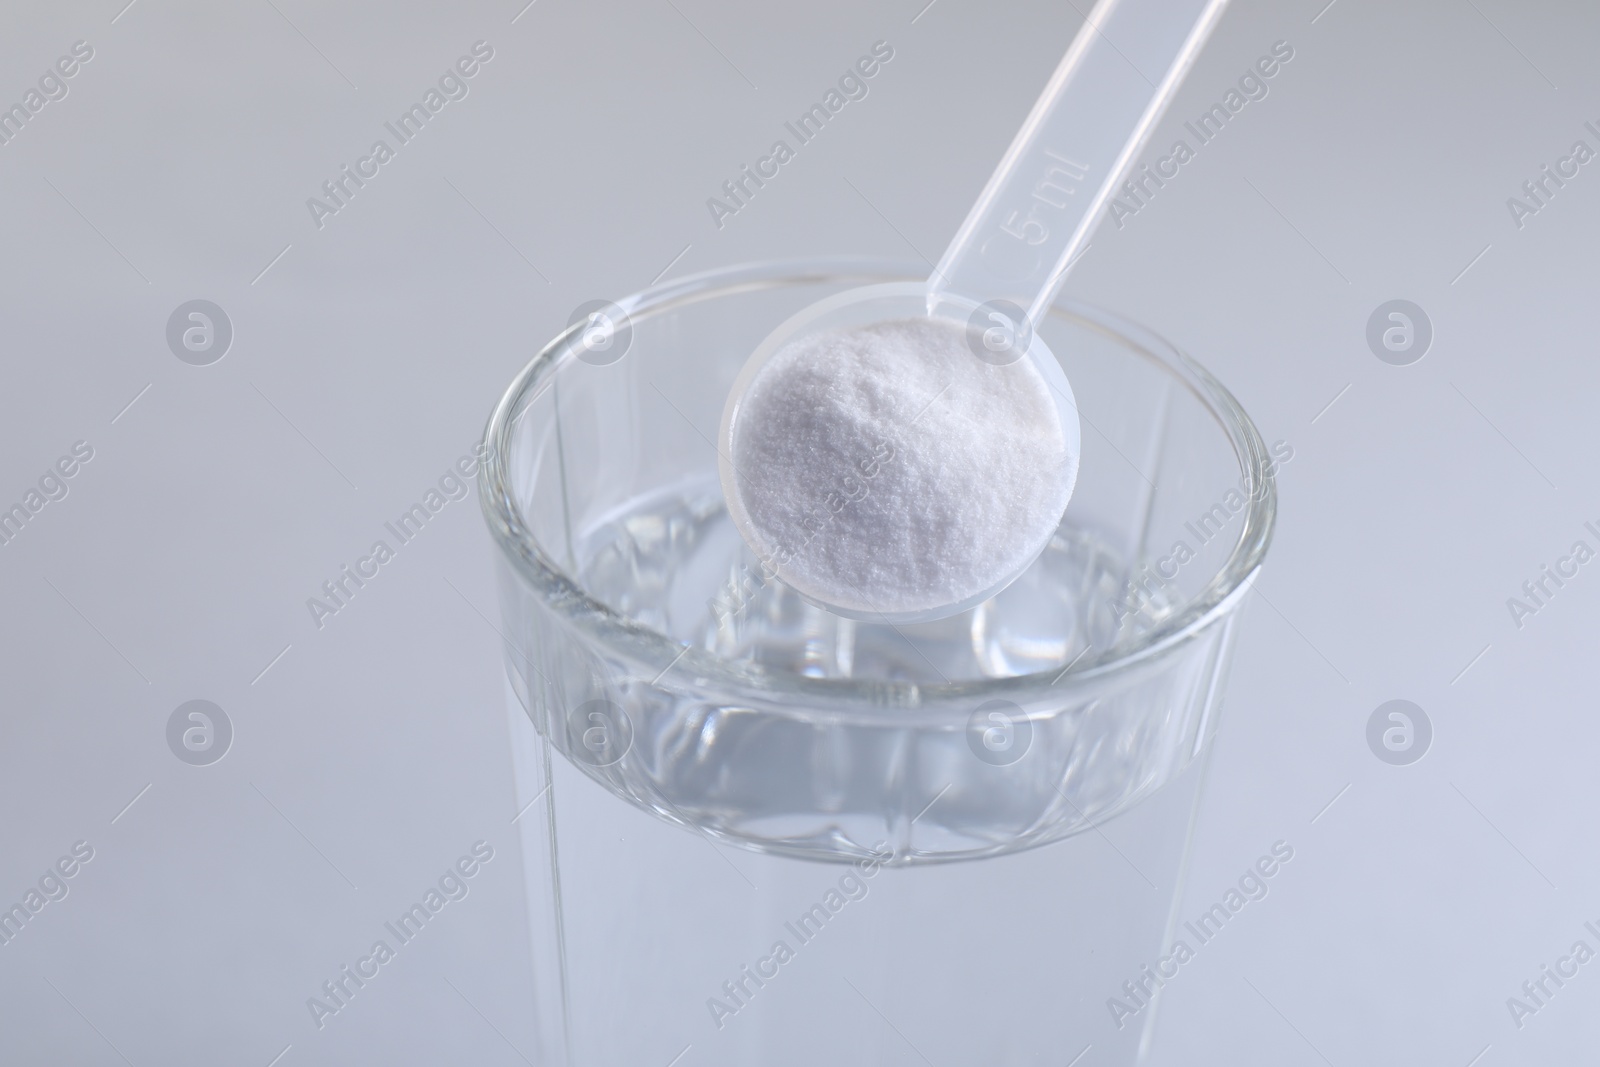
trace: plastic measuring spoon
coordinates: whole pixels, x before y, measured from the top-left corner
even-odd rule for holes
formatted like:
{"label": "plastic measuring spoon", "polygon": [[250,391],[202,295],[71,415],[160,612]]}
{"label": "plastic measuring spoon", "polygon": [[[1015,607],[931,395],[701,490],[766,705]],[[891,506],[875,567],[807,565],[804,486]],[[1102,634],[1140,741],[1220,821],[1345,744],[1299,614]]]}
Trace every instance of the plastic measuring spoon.
{"label": "plastic measuring spoon", "polygon": [[1076,478],[1080,433],[1075,401],[1062,368],[1035,331],[1111,200],[1227,5],[1227,0],[1098,0],[927,283],[872,285],[826,298],[788,319],[762,341],[741,371],[725,405],[719,435],[719,475],[731,518],[762,564],[812,602],[843,616],[894,623],[928,621],[969,609],[1010,585],[1043,551],[1053,530],[1043,536],[1032,553],[954,601],[942,603],[876,603],[870,590],[833,590],[795,573],[792,552],[757,526],[748,509],[743,487],[760,471],[739,471],[736,450],[740,422],[772,356],[805,335],[908,319],[938,319],[964,330],[975,357],[1001,367],[1026,358],[1051,389],[1066,445],[1063,510]]}

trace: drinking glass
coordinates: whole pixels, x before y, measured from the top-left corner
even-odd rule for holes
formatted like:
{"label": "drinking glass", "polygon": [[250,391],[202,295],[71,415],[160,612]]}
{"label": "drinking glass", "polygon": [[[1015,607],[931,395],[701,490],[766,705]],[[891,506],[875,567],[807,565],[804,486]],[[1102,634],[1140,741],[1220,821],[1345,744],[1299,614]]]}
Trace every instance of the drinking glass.
{"label": "drinking glass", "polygon": [[1147,330],[1091,307],[1060,299],[1039,330],[1072,384],[1083,428],[1078,486],[1048,550],[1012,586],[977,607],[937,622],[898,626],[837,616],[802,599],[763,569],[731,525],[720,491],[715,443],[724,400],[746,358],[774,324],[823,297],[858,285],[917,278],[916,266],[868,260],[747,264],[663,284],[619,301],[588,306],[521,371],[491,417],[479,487],[496,552],[529,904],[538,1062],[581,1067],[699,1065],[1119,1065],[1136,1063],[1147,1049],[1169,963],[1187,854],[1240,606],[1268,548],[1275,512],[1274,457],[1232,395],[1200,366]]}

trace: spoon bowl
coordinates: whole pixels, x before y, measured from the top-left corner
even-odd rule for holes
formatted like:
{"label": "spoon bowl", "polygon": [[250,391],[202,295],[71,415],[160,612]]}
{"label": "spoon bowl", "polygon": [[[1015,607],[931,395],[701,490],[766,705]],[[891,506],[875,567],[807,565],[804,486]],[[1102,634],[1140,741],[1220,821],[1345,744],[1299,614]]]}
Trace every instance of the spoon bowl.
{"label": "spoon bowl", "polygon": [[[755,417],[751,398],[761,396],[774,357],[794,343],[821,335],[861,329],[883,323],[927,322],[944,324],[961,333],[974,362],[997,368],[994,375],[1036,374],[1051,402],[1063,442],[1063,509],[1075,483],[1081,437],[1076,401],[1062,366],[1016,305],[1001,301],[982,302],[947,292],[931,292],[926,283],[888,283],[849,290],[813,304],[783,322],[761,342],[736,378],[723,411],[718,436],[719,477],[731,519],[758,559],[766,577],[781,579],[809,602],[843,617],[900,624],[932,621],[960,613],[996,595],[1030,567],[1049,543],[1055,524],[991,580],[953,599],[929,600],[909,606],[884,603],[862,588],[849,598],[808,579],[806,568],[795,565],[806,547],[779,543],[752,514],[747,492],[761,472],[740,469],[740,436],[744,421]],[[884,428],[886,439],[904,441],[904,434],[943,394],[930,378],[928,403],[919,411],[902,412]],[[849,481],[855,472],[842,467],[838,480]]]}

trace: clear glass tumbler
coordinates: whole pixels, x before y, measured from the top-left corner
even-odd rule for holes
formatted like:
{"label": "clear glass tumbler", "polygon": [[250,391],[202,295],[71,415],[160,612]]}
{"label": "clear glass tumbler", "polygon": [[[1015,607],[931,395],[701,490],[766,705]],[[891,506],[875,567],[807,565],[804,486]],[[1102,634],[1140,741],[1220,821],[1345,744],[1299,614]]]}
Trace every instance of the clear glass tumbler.
{"label": "clear glass tumbler", "polygon": [[1093,308],[1060,301],[1040,330],[1073,385],[1084,427],[1080,477],[1061,527],[1045,554],[1005,592],[949,620],[899,627],[843,618],[809,604],[764,573],[732,527],[722,501],[714,443],[725,397],[742,364],[773,325],[821,297],[858,285],[917,277],[906,264],[836,261],[747,265],[671,282],[599,309],[542,348],[493,412],[480,488],[497,555],[530,902],[539,1063],[575,1067],[706,1065],[1115,1065],[1136,1063],[1147,1049],[1172,942],[1185,861],[1239,606],[1268,546],[1275,511],[1274,458],[1237,402],[1213,377],[1158,337]]}

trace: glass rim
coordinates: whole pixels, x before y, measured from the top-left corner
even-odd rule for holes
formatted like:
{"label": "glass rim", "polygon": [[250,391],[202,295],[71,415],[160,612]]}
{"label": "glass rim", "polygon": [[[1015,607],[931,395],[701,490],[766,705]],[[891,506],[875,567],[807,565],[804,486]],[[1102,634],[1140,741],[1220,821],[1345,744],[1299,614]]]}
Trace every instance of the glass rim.
{"label": "glass rim", "polygon": [[[1093,686],[1160,660],[1233,611],[1259,571],[1271,539],[1276,517],[1276,481],[1264,439],[1237,400],[1211,373],[1158,334],[1099,307],[1058,297],[1048,310],[1051,315],[1096,331],[1157,365],[1197,398],[1226,436],[1242,473],[1246,503],[1241,531],[1228,557],[1183,608],[1126,646],[1110,649],[1077,665],[1006,677],[939,682],[818,678],[724,657],[632,620],[591,595],[541,546],[510,490],[508,460],[514,423],[577,356],[573,343],[587,323],[575,322],[546,343],[515,377],[491,413],[483,439],[489,447],[478,476],[482,508],[493,538],[513,570],[569,625],[614,656],[639,663],[659,687],[667,679],[688,678],[691,687],[766,701],[774,697],[797,698],[807,713],[916,706],[999,697],[1022,700],[1046,687],[1059,693]],[[746,292],[806,284],[920,280],[926,265],[898,260],[835,257],[763,261],[713,269],[649,287],[615,302],[633,324],[696,303]]]}

